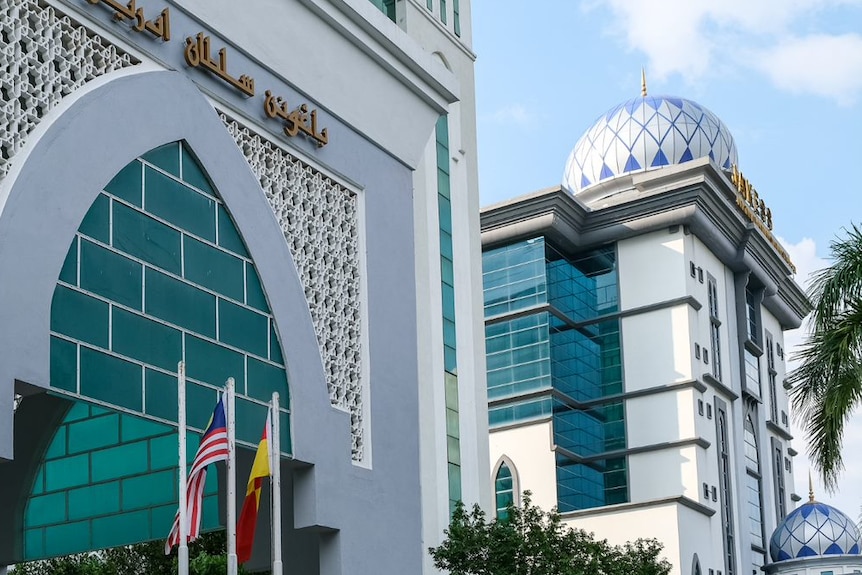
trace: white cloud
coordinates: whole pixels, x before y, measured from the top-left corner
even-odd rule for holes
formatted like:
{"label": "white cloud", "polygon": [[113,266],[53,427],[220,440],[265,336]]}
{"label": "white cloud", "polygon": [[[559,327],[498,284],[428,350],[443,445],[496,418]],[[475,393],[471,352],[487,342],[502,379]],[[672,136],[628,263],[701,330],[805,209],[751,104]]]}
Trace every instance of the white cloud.
{"label": "white cloud", "polygon": [[794,33],[794,27],[810,26],[814,15],[842,4],[854,4],[847,0],[730,0],[711,2],[684,0],[587,0],[584,5],[588,11],[603,6],[609,8],[616,18],[608,32],[623,38],[630,49],[644,52],[649,59],[649,74],[660,79],[672,74],[681,74],[687,81],[695,82],[708,73],[722,74],[733,68],[749,68],[766,75],[779,89],[814,94],[832,99],[844,105],[853,103],[862,92],[862,37],[856,34],[830,34],[824,31],[802,35]]}
{"label": "white cloud", "polygon": [[820,34],[803,37],[792,37],[784,40],[757,55],[756,66],[768,76],[775,85],[782,89],[792,92],[806,92],[830,98],[843,105],[852,105],[862,90],[862,36],[855,34],[848,34],[833,36]]}
{"label": "white cloud", "polygon": [[537,119],[537,115],[521,104],[516,103],[503,106],[485,118],[494,123],[501,124],[513,124],[520,127],[532,127]]}

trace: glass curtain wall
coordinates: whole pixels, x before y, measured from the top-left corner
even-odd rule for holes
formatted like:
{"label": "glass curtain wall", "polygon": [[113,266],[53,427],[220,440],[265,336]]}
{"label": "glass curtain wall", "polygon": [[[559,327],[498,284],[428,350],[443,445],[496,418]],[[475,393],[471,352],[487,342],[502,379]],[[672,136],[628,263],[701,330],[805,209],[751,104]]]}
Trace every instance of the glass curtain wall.
{"label": "glass curtain wall", "polygon": [[623,403],[619,401],[602,401],[605,397],[623,392],[615,246],[608,246],[571,257],[564,256],[540,237],[486,251],[483,256],[489,410],[489,421],[492,429],[550,417],[553,423],[559,511],[564,512],[628,501],[626,459],[608,456],[626,447]]}

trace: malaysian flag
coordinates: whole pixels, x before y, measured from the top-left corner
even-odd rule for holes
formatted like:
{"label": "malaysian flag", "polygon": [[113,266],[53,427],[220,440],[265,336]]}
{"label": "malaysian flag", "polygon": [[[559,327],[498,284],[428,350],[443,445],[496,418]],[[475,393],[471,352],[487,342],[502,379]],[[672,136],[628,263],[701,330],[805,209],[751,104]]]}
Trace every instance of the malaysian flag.
{"label": "malaysian flag", "polygon": [[[195,540],[200,534],[200,530],[202,511],[202,501],[208,466],[218,461],[224,461],[228,460],[229,448],[225,404],[225,394],[216,406],[193,461],[189,472],[187,484],[187,503],[188,537],[189,541]],[[169,554],[174,545],[180,545],[179,508],[165,546],[165,553]]]}

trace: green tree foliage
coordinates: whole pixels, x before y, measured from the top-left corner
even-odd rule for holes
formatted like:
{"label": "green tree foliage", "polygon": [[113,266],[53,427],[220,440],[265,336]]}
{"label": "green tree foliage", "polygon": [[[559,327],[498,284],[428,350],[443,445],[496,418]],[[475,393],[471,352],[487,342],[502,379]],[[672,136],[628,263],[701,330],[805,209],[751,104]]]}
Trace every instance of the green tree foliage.
{"label": "green tree foliage", "polygon": [[809,452],[812,462],[821,475],[827,488],[833,490],[843,466],[841,451],[844,427],[854,409],[862,403],[862,233],[854,224],[844,238],[835,239],[830,246],[832,264],[813,275],[808,294],[813,307],[810,323],[810,332],[797,358],[803,363],[786,378],[794,387],[792,391],[793,406],[808,437]]}
{"label": "green tree foliage", "polygon": [[[176,550],[170,555],[164,555],[164,541],[156,541],[115,548],[86,554],[80,554],[40,561],[36,561],[17,565],[10,575],[175,575],[177,571]],[[226,571],[226,538],[224,530],[204,534],[197,540],[189,545],[190,567],[190,575],[223,575]],[[246,573],[240,565],[239,574]]]}
{"label": "green tree foliage", "polygon": [[593,535],[582,530],[570,528],[562,523],[561,517],[555,510],[547,513],[531,503],[530,492],[524,492],[523,507],[509,507],[507,518],[487,521],[484,513],[476,504],[470,512],[459,502],[454,513],[444,541],[440,546],[428,549],[437,568],[447,570],[453,575],[667,575],[671,569],[671,564],[659,556],[663,546],[655,539],[639,539],[621,546],[610,545],[606,540],[596,540]]}

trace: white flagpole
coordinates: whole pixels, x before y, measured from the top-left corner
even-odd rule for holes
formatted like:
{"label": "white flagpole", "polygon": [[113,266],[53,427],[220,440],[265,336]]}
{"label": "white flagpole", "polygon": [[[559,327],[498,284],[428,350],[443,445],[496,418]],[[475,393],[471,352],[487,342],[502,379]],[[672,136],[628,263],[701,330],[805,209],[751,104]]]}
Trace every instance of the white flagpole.
{"label": "white flagpole", "polygon": [[178,575],[188,575],[189,569],[187,500],[187,469],[186,436],[186,379],[184,361],[179,361],[178,366],[178,450],[179,478],[178,482],[179,496],[179,537],[178,560]]}
{"label": "white flagpole", "polygon": [[236,422],[235,415],[234,377],[227,380],[225,389],[227,408],[228,457],[227,464],[227,503],[226,507],[227,539],[227,575],[237,575],[238,569],[238,563],[236,549],[236,495],[235,426]]}
{"label": "white flagpole", "polygon": [[282,555],[281,495],[280,472],[280,429],[279,406],[279,392],[273,392],[271,410],[270,446],[271,500],[272,544],[272,556],[273,560],[272,575],[282,575],[283,570]]}

